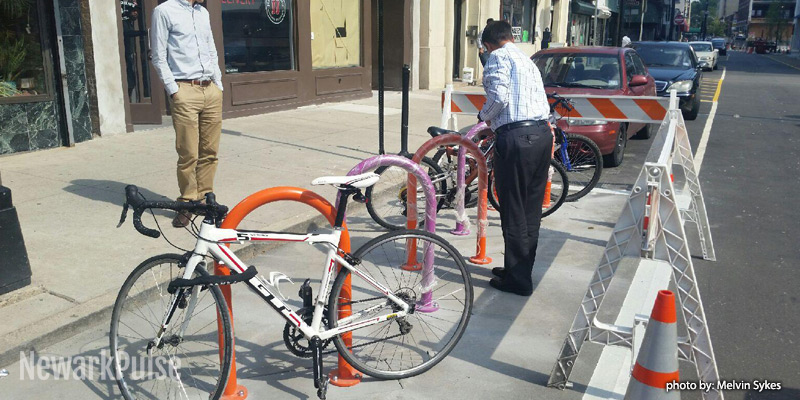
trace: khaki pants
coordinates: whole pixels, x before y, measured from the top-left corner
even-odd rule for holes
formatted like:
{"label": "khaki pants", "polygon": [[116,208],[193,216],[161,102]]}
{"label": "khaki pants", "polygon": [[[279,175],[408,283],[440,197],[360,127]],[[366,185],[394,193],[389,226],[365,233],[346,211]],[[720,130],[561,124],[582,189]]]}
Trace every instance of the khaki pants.
{"label": "khaki pants", "polygon": [[171,97],[171,108],[174,128],[176,133],[176,150],[178,154],[177,175],[180,192],[179,200],[184,201],[202,200],[206,193],[213,192],[213,183],[218,161],[217,157],[222,123],[222,91],[213,83],[205,87],[184,82],[178,82],[179,90]]}

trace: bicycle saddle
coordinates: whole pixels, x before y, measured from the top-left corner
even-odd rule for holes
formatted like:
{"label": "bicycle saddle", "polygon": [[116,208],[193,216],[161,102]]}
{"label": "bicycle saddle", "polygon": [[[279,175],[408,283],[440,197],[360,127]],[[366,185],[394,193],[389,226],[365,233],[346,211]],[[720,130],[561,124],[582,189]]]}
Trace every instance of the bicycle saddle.
{"label": "bicycle saddle", "polygon": [[346,187],[363,188],[371,186],[378,182],[380,175],[372,172],[362,174],[353,176],[329,176],[316,178],[312,181],[312,185],[323,185],[328,184],[341,189]]}
{"label": "bicycle saddle", "polygon": [[433,137],[435,137],[444,134],[461,134],[457,131],[455,131],[441,128],[434,126],[432,126],[427,129],[427,132]]}

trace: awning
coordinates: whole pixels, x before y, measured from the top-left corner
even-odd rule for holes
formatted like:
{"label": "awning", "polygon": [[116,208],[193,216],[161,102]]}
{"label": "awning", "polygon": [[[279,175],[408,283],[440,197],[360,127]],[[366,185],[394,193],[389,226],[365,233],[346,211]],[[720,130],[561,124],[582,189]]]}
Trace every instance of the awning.
{"label": "awning", "polygon": [[571,10],[573,14],[578,14],[594,16],[595,12],[595,7],[593,4],[585,2],[578,0],[573,0],[571,3]]}

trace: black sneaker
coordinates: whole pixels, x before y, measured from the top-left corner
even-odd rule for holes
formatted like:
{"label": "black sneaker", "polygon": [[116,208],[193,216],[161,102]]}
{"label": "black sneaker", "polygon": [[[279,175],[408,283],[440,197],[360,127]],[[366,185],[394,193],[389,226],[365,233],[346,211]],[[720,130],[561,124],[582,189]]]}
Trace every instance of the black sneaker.
{"label": "black sneaker", "polygon": [[500,278],[504,278],[506,274],[506,271],[504,267],[496,267],[491,270],[491,271],[493,275]]}
{"label": "black sneaker", "polygon": [[501,291],[516,294],[522,296],[531,296],[534,290],[522,290],[505,283],[502,279],[498,278],[492,278],[489,283],[493,287]]}

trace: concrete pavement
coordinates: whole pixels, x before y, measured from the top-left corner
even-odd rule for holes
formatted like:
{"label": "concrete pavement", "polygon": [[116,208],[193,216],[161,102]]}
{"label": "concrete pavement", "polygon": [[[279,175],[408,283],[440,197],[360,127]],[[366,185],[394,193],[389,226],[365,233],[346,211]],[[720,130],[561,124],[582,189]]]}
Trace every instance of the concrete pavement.
{"label": "concrete pavement", "polygon": [[[109,310],[124,279],[137,264],[151,255],[175,251],[166,242],[142,237],[128,224],[116,230],[124,184],[137,184],[149,198],[175,197],[173,134],[169,127],[90,141],[71,149],[57,149],[2,158],[0,162],[4,183],[13,189],[34,273],[34,286],[7,299],[0,305],[2,366],[18,360],[21,349],[62,356],[97,355],[108,346]],[[474,315],[466,333],[450,357],[434,370],[409,380],[382,382],[369,380],[351,389],[330,388],[334,398],[370,398],[448,397],[458,392],[463,398],[484,398],[501,393],[510,398],[580,398],[599,352],[588,345],[573,375],[574,389],[563,392],[543,387],[625,197],[604,191],[566,205],[543,223],[535,275],[536,291],[529,299],[501,293],[487,287],[491,267],[502,265],[502,239],[497,214],[490,214],[488,253],[495,261],[487,267],[470,267],[476,288]],[[231,205],[258,189],[281,185],[308,187],[313,177],[345,173],[357,162],[376,153],[377,144],[375,99],[367,99],[225,121],[216,189],[220,203]],[[309,361],[292,358],[280,340],[282,323],[251,292],[235,291],[239,371],[253,398],[313,398]],[[59,392],[70,398],[116,398],[114,381],[21,381],[19,364],[9,365],[10,377],[0,378],[2,398],[49,398]],[[307,263],[321,256],[309,247],[285,246],[258,257],[255,250],[244,255],[265,274],[277,269],[294,278],[320,277],[319,265]],[[251,214],[240,226],[267,230],[306,229],[315,214],[304,206],[290,203],[277,203]],[[425,127],[439,123],[439,93],[412,93],[410,149],[414,149],[426,140]],[[381,232],[363,210],[354,209],[348,216],[355,247]],[[399,94],[387,94],[387,150],[399,150]],[[187,248],[192,236],[169,227],[170,214],[156,216],[172,242]],[[631,140],[626,162],[638,168],[650,142]],[[473,254],[475,237],[458,237],[443,233],[465,256]],[[603,181],[614,188],[628,183],[620,171],[609,170]],[[445,211],[438,225],[441,233],[454,224],[453,216]],[[331,200],[335,194],[331,188],[314,188]],[[623,272],[617,282],[626,282]]]}

